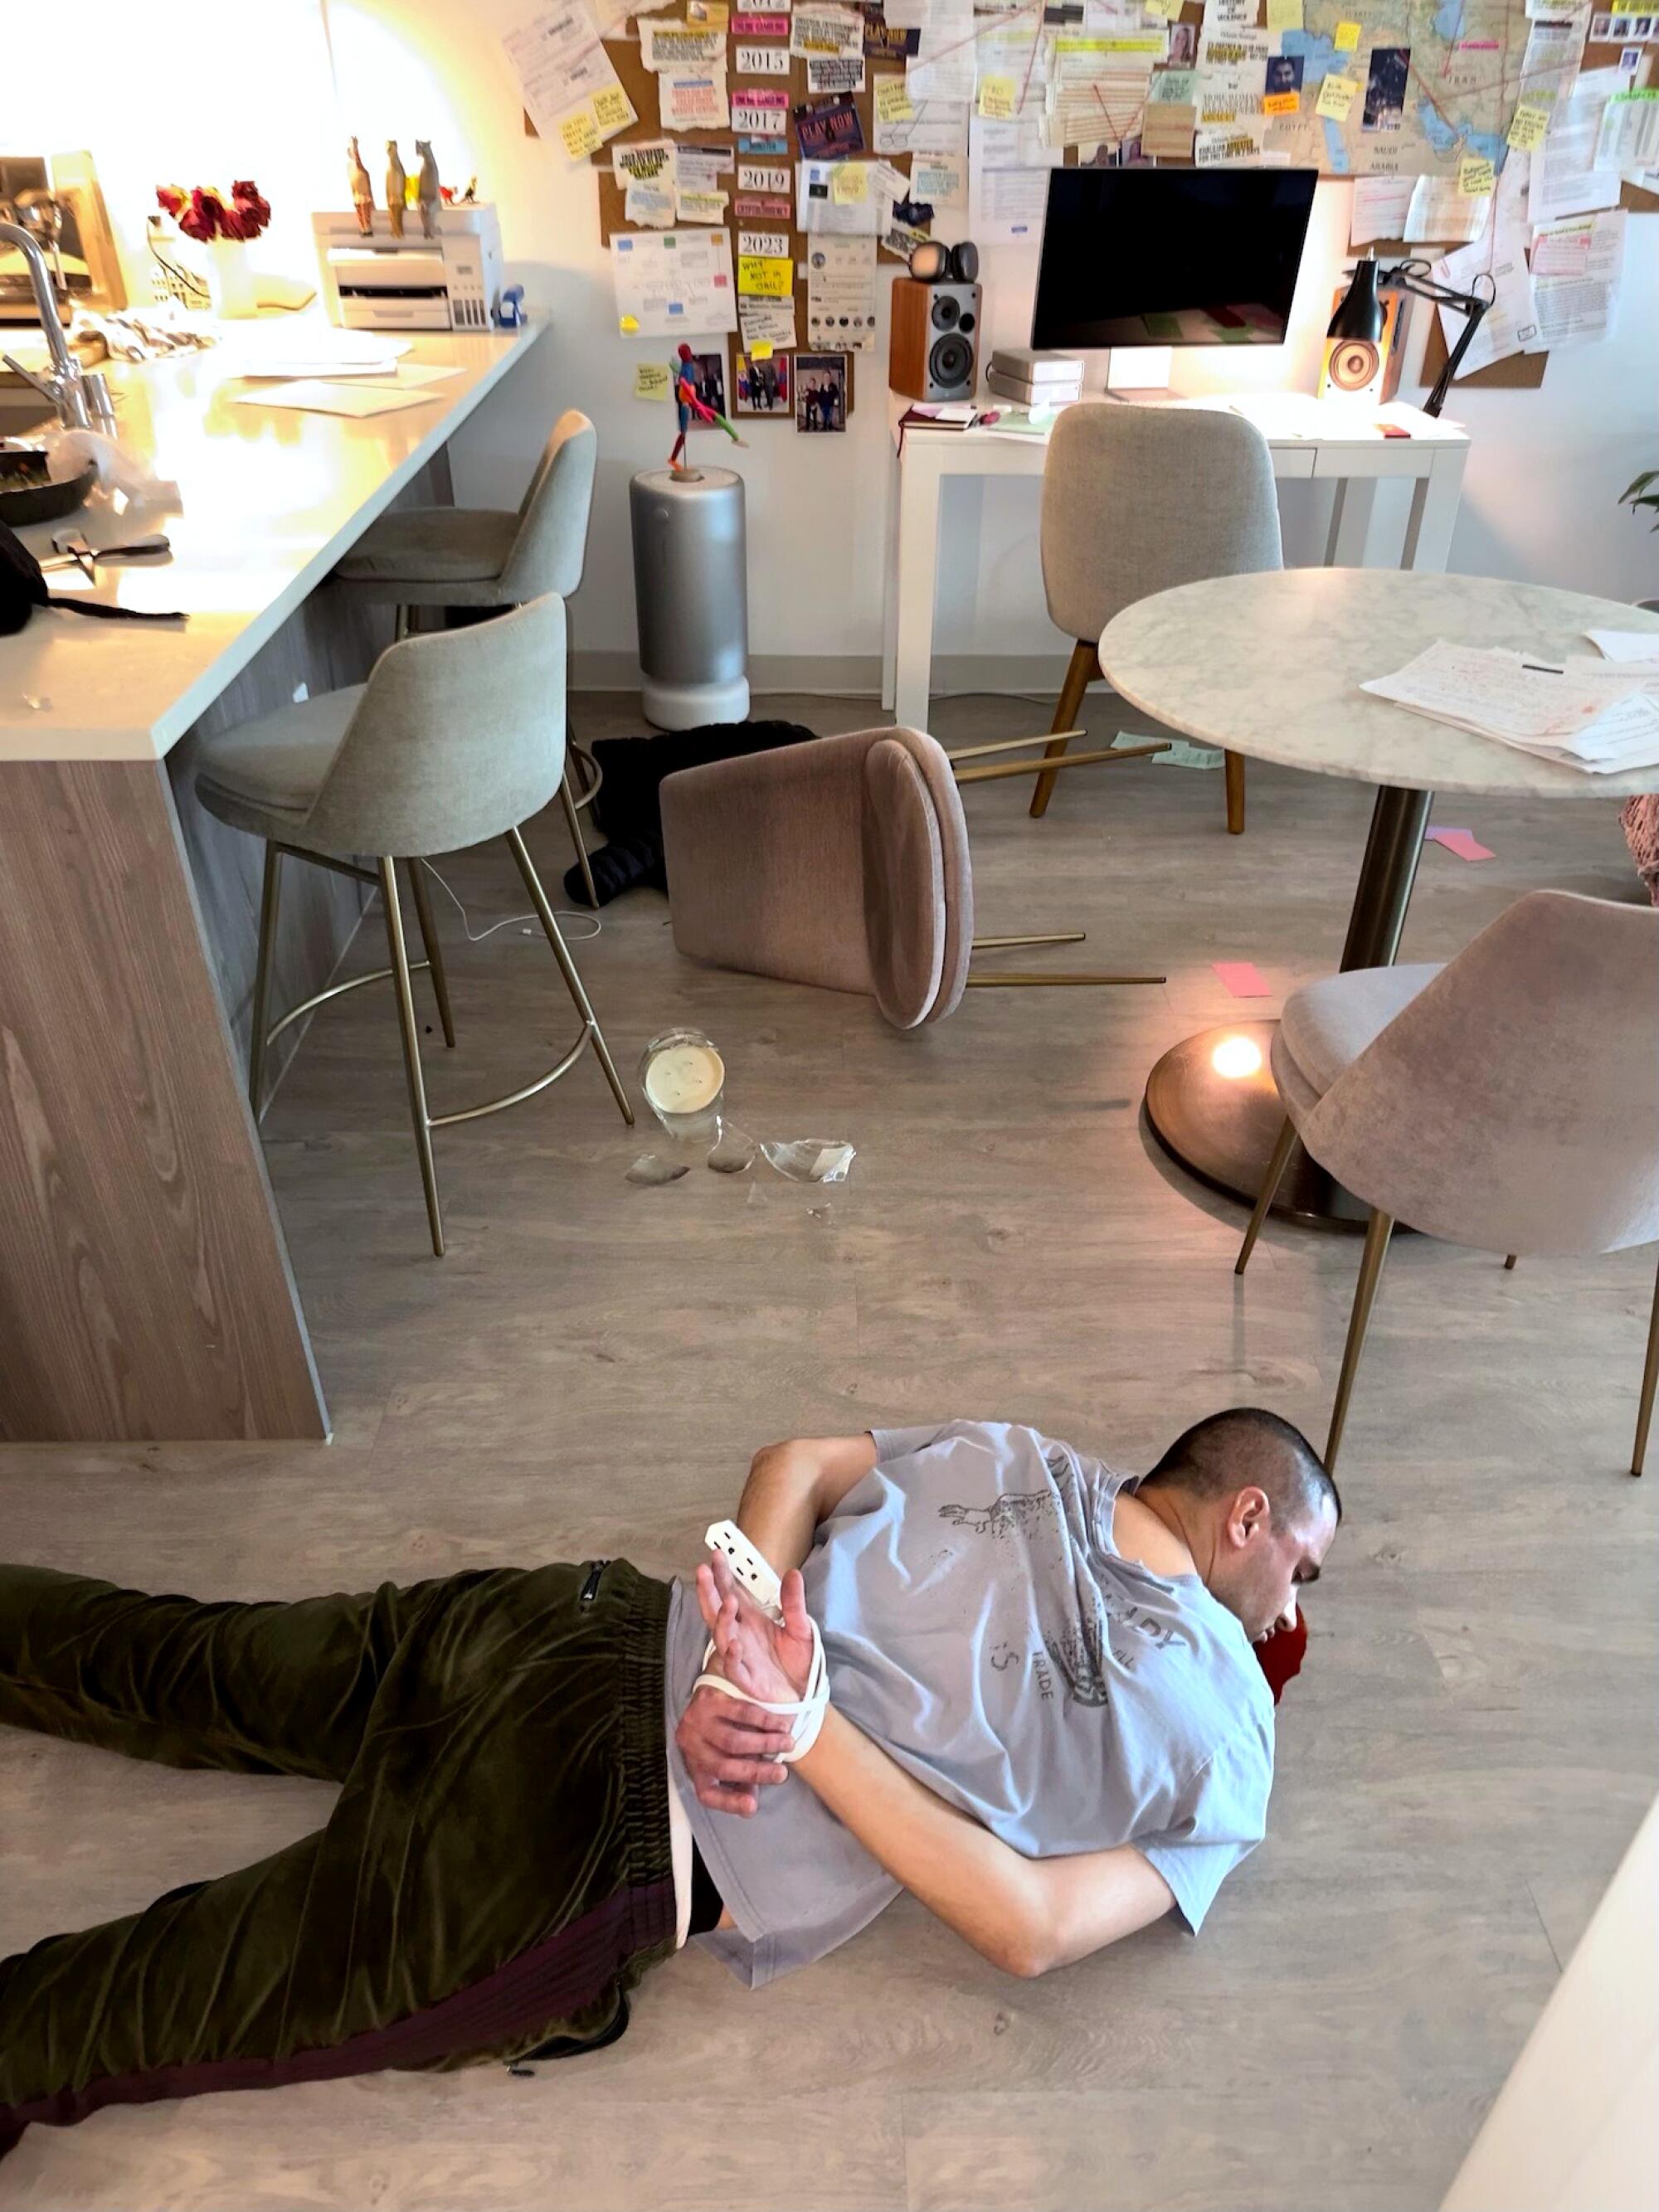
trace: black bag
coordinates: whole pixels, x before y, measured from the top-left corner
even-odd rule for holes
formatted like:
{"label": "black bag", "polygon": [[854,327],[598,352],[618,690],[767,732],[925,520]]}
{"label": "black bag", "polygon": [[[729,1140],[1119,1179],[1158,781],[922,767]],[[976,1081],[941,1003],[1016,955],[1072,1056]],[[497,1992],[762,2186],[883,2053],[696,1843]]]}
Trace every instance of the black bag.
{"label": "black bag", "polygon": [[95,618],[144,621],[185,621],[184,614],[135,610],[74,599],[52,596],[38,560],[9,526],[0,521],[0,637],[18,633],[25,627],[36,606],[49,606]]}

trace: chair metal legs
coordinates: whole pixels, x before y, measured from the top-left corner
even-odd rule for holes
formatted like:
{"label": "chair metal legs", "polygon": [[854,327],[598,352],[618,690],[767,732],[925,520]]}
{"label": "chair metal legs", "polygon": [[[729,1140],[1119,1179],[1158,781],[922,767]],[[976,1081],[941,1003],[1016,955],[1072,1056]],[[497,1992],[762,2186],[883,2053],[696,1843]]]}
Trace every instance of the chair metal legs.
{"label": "chair metal legs", "polygon": [[576,854],[588,905],[597,912],[599,905],[571,781],[569,763],[568,756],[558,794]]}
{"label": "chair metal legs", "polygon": [[455,1040],[448,991],[441,945],[434,921],[422,860],[413,858],[407,862],[414,900],[446,1044],[453,1049]]}
{"label": "chair metal legs", "polygon": [[1327,1471],[1334,1471],[1356,1372],[1377,1286],[1394,1225],[1393,1217],[1374,1207],[1370,1216],[1324,1458]]}
{"label": "chair metal legs", "polygon": [[1235,1273],[1242,1276],[1283,1177],[1297,1137],[1296,1126],[1287,1115],[1276,1140],[1235,1266]]}
{"label": "chair metal legs", "polygon": [[591,1041],[624,1122],[633,1127],[635,1115],[581,980],[559,930],[556,920],[530,856],[520,828],[507,831],[506,838],[558,963],[568,992],[584,1021],[586,1036]]}
{"label": "chair metal legs", "polygon": [[257,961],[252,1006],[248,1091],[250,1104],[256,1124],[261,1117],[264,1066],[269,1036],[268,1003],[277,925],[282,853],[276,846],[268,842],[265,846]]}
{"label": "chair metal legs", "polygon": [[382,857],[378,862],[413,1124],[434,1255],[443,1256],[445,1247],[431,1139],[431,1128],[421,1063],[410,973],[393,860]]}
{"label": "chair metal legs", "polygon": [[[1083,640],[1075,642],[1051,729],[1056,733],[1069,733],[1079,715],[1088,684],[1102,677],[1096,644]],[[1038,776],[1028,812],[1036,819],[1046,813],[1054,787],[1054,772],[1050,769]],[[1057,759],[1066,754],[1068,735],[1057,734],[1045,749],[1045,758]]]}
{"label": "chair metal legs", "polygon": [[1644,1474],[1645,1455],[1656,1395],[1656,1385],[1659,1383],[1659,1276],[1656,1277],[1655,1297],[1652,1305],[1631,1471],[1632,1476],[1639,1477]]}

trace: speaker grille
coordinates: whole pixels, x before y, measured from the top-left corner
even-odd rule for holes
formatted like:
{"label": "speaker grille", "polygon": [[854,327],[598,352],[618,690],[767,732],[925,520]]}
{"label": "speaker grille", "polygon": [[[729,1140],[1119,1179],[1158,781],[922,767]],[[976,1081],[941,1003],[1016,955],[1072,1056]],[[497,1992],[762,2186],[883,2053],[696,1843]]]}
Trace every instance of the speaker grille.
{"label": "speaker grille", "polygon": [[973,347],[966,338],[954,331],[935,341],[929,356],[928,375],[930,385],[939,387],[967,387],[971,384],[975,356]]}

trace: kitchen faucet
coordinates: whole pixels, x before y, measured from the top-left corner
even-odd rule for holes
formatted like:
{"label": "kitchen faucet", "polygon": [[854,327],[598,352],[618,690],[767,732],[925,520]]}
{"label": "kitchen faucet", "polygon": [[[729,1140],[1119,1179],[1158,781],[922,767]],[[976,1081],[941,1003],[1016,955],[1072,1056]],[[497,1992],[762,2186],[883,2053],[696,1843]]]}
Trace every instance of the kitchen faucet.
{"label": "kitchen faucet", "polygon": [[23,255],[52,365],[41,375],[25,368],[9,354],[0,357],[51,404],[64,427],[114,432],[114,417],[104,375],[85,372],[70,346],[59,320],[54,289],[46,260],[33,234],[16,223],[0,220],[0,245],[13,246]]}

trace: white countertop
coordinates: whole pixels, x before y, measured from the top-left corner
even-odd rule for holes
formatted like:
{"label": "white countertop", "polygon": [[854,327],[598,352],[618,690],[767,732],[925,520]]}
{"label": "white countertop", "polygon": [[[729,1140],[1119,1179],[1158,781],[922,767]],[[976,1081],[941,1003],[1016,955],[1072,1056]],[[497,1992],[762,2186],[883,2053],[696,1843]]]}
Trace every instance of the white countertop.
{"label": "white countertop", "polygon": [[1425,717],[1358,689],[1361,681],[1394,672],[1436,640],[1514,648],[1553,661],[1573,653],[1595,658],[1589,628],[1659,630],[1659,617],[1629,605],[1547,586],[1447,574],[1322,567],[1225,577],[1175,587],[1139,601],[1116,616],[1102,634],[1098,654],[1106,678],[1125,700],[1201,742],[1267,761],[1376,785],[1423,790],[1614,802],[1659,788],[1659,768],[1605,775],[1584,773]]}
{"label": "white countertop", "polygon": [[[421,405],[361,419],[238,404],[234,395],[258,389],[237,374],[254,349],[292,349],[302,332],[289,319],[230,327],[222,346],[181,358],[110,370],[122,445],[179,489],[176,504],[118,514],[101,495],[64,520],[20,533],[43,556],[53,534],[79,528],[91,544],[113,544],[159,527],[171,538],[171,559],[100,568],[96,589],[74,593],[139,608],[185,610],[191,620],[179,625],[99,623],[69,612],[40,610],[20,635],[0,639],[0,759],[130,759],[162,757],[331,570],[354,542],[538,339],[542,325],[502,334],[432,333],[415,337],[404,360],[458,368]],[[52,588],[69,593],[69,580],[52,574]]]}

